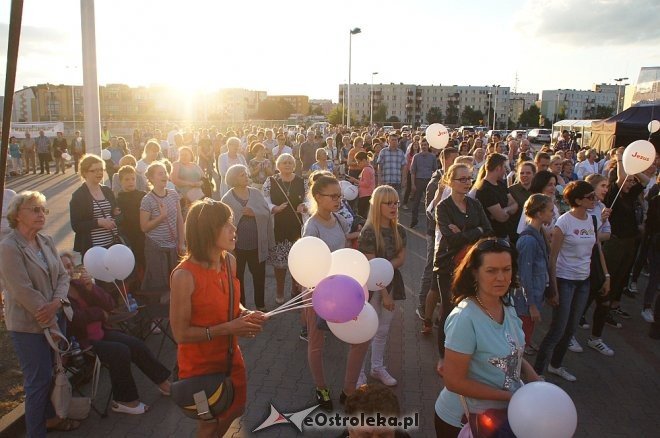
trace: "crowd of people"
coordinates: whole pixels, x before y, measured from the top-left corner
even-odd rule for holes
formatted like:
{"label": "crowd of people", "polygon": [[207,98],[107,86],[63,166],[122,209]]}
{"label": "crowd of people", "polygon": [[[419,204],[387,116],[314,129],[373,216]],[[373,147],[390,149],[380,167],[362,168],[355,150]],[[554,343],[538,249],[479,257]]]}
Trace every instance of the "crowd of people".
{"label": "crowd of people", "polygon": [[[255,338],[267,324],[266,266],[271,264],[276,278],[275,304],[284,304],[289,250],[304,235],[321,238],[332,251],[349,247],[359,250],[368,258],[386,258],[395,270],[390,286],[369,294],[380,320],[374,339],[349,347],[339,401],[342,405],[371,378],[391,387],[399,383],[388,370],[385,353],[395,309],[406,296],[400,269],[405,265],[408,233],[425,222],[427,253],[423,276],[416,288],[421,334],[432,335],[437,324],[438,372],[446,384],[435,404],[437,437],[455,437],[473,414],[502,409],[522,382],[542,380],[547,372],[572,382],[578,379],[564,364],[566,352],[583,352],[577,328],[591,329],[585,345],[609,357],[615,353],[604,341],[606,327],[617,329],[636,312],[621,305],[623,295],[635,295],[640,274],[650,276],[641,308],[635,311],[649,324],[658,316],[656,294],[660,264],[659,158],[642,174],[626,175],[622,162],[623,147],[601,155],[595,150],[581,147],[566,131],[553,145],[532,145],[527,139],[454,131],[443,150],[431,149],[423,131],[336,127],[298,132],[252,127],[220,133],[217,129],[181,130],[173,125],[166,134],[135,132],[131,141],[105,133],[106,159],[69,147],[83,183],[70,198],[70,223],[75,234],[74,249],[82,257],[90,248],[124,243],[132,249],[137,264],[131,279],[138,290],[160,291],[159,302],[170,303],[170,320],[177,347],[178,378],[185,379],[216,372],[227,372],[233,381],[234,401],[215,421],[199,423],[198,436],[221,436],[245,409],[247,377],[237,337]],[[143,414],[149,407],[140,401],[127,363],[134,362],[166,396],[170,391],[170,371],[157,361],[140,340],[110,328],[106,319],[118,301],[111,287],[84,274],[74,279],[74,255],[58,254],[51,238],[42,233],[48,211],[42,194],[25,191],[12,199],[6,212],[11,230],[0,244],[7,322],[26,380],[26,420],[29,436],[43,436],[48,426],[70,431],[78,425],[75,421],[54,419],[48,398],[48,377],[53,363],[43,329],[73,333],[110,365],[116,413]],[[300,312],[300,338],[307,342],[307,355],[317,402],[324,410],[334,410],[331,386],[324,374],[324,341],[330,329],[310,307]],[[545,306],[551,307],[549,329],[543,336],[535,335]],[[356,185],[357,197],[348,201],[343,195],[342,180]],[[66,328],[61,310],[72,306],[74,315]],[[408,228],[401,224],[400,208],[411,212]],[[290,297],[296,297],[303,289],[291,278]],[[245,287],[246,266],[252,277],[252,292]]]}

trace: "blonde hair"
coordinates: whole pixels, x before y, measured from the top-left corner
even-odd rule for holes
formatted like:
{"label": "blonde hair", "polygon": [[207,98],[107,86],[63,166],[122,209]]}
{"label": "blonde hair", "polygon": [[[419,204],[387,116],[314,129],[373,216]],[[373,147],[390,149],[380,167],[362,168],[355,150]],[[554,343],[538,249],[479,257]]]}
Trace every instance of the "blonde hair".
{"label": "blonde hair", "polygon": [[[374,231],[376,243],[376,254],[385,249],[385,243],[381,231],[383,224],[383,219],[380,212],[380,205],[387,202],[399,201],[399,196],[396,190],[390,186],[383,185],[376,188],[372,194],[370,201],[371,207],[369,211],[365,226],[370,225]],[[392,230],[394,238],[395,249],[397,253],[403,248],[403,242],[398,230],[398,216],[391,220],[389,225]]]}
{"label": "blonde hair", "polygon": [[443,178],[443,182],[445,186],[450,186],[452,181],[458,170],[465,169],[471,175],[472,171],[469,166],[463,163],[453,163],[447,170]]}

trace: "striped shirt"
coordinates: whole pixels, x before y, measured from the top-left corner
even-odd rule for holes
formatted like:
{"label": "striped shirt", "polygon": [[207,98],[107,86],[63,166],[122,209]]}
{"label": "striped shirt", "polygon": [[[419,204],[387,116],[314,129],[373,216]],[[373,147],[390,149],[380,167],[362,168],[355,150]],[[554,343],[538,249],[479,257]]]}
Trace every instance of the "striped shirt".
{"label": "striped shirt", "polygon": [[140,211],[145,211],[150,213],[149,221],[160,216],[160,204],[164,203],[167,209],[167,220],[161,222],[153,229],[145,234],[162,248],[176,248],[178,235],[177,230],[177,209],[180,201],[180,197],[176,191],[170,189],[166,189],[166,194],[163,198],[150,191],[141,201]]}
{"label": "striped shirt", "polygon": [[[113,232],[101,227],[91,229],[92,246],[98,246],[109,247],[113,242]],[[106,199],[101,200],[93,200],[93,215],[94,219],[112,218],[111,203]]]}

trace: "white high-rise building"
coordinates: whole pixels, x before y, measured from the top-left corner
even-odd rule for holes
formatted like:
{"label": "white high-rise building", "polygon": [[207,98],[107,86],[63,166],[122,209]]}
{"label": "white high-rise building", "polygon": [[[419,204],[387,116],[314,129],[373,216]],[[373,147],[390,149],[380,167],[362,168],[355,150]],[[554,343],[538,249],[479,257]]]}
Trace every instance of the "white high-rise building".
{"label": "white high-rise building", "polygon": [[592,119],[596,117],[596,108],[599,106],[609,107],[616,111],[617,95],[616,87],[611,89],[602,85],[598,86],[600,91],[567,89],[551,90],[542,90],[542,99],[541,113],[546,119],[554,122],[564,119]]}

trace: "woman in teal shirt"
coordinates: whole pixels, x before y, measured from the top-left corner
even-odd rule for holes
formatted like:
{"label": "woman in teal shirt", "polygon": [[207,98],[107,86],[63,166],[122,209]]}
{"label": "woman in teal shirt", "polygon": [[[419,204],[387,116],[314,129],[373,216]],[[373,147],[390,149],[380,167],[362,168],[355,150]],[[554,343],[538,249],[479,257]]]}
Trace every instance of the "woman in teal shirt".
{"label": "woman in teal shirt", "polygon": [[522,377],[526,382],[541,380],[529,363],[522,358],[525,340],[521,322],[509,302],[508,293],[514,285],[517,272],[517,258],[515,249],[504,239],[489,238],[480,240],[472,246],[458,268],[452,284],[453,295],[456,306],[447,319],[445,326],[446,339],[445,344],[444,379],[445,387],[441,392],[435,404],[436,417],[435,424],[437,437],[457,437],[464,422],[463,396],[470,414],[479,414],[491,409],[502,410],[502,417],[506,419],[506,408],[513,393],[522,386]]}

